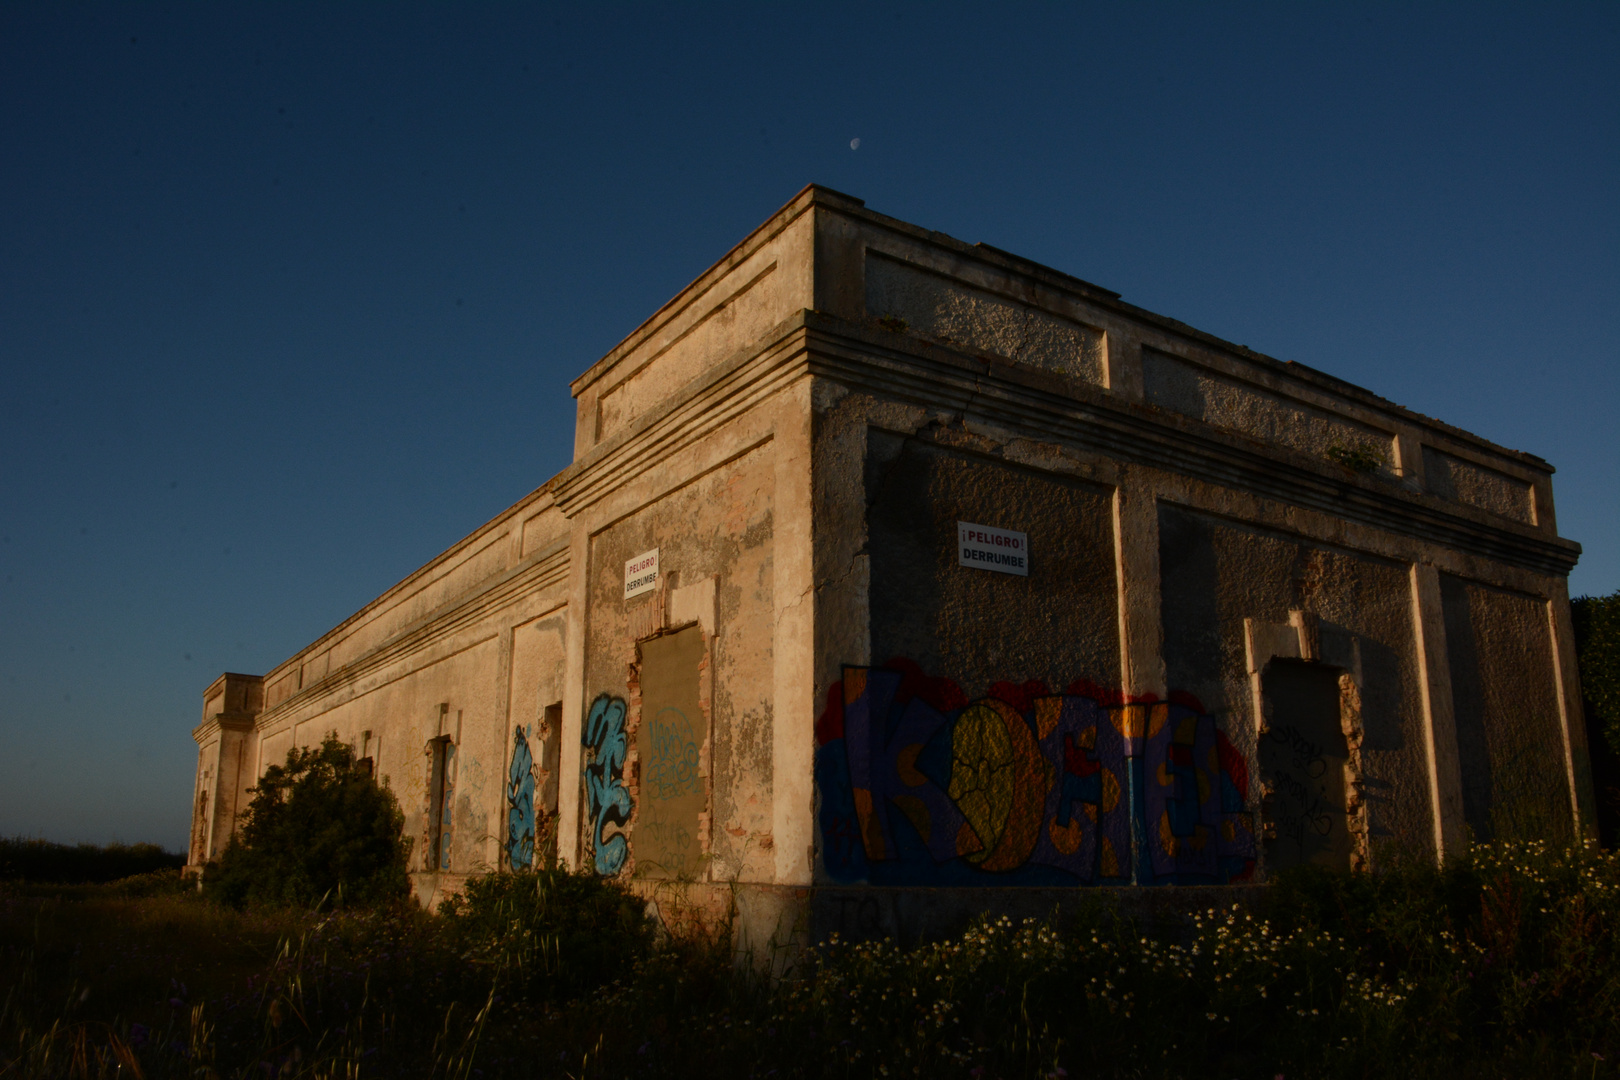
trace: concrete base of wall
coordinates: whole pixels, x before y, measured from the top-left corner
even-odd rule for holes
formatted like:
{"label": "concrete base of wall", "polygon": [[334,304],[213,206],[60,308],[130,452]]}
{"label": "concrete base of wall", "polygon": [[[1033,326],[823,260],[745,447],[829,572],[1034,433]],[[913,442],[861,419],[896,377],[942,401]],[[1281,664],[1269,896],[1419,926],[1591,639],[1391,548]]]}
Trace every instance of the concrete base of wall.
{"label": "concrete base of wall", "polygon": [[437,911],[439,903],[453,895],[460,893],[468,875],[451,873],[411,872],[409,876],[411,885],[411,897],[416,903],[429,912]]}

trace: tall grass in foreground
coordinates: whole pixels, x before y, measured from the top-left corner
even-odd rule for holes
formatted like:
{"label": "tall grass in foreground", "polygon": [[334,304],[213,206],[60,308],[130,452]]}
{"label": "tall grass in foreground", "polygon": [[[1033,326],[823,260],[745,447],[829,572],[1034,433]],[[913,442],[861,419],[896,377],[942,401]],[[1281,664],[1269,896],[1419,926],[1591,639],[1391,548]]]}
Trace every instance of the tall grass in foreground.
{"label": "tall grass in foreground", "polygon": [[722,936],[677,935],[654,947],[622,891],[598,881],[545,872],[492,879],[437,917],[405,908],[363,913],[233,913],[187,897],[82,892],[60,900],[37,888],[0,894],[0,1076],[288,1077],[884,1077],[1125,1077],[1610,1076],[1620,1047],[1620,859],[1590,845],[1558,850],[1535,844],[1482,846],[1444,871],[1414,863],[1374,876],[1290,875],[1268,894],[1266,910],[1210,909],[1193,918],[1142,926],[1093,901],[1046,923],[986,919],[956,938],[905,951],[887,943],[827,942],[775,984],[736,968]]}

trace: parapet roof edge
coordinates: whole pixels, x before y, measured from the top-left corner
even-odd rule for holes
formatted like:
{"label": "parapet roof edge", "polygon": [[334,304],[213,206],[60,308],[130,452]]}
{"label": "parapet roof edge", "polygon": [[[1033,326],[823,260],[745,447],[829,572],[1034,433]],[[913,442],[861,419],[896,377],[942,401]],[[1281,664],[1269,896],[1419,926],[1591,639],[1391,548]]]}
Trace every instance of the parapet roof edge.
{"label": "parapet roof edge", "polygon": [[527,507],[547,496],[561,475],[561,470],[545,482],[450,545],[429,561],[410,573],[344,620],[266,671],[262,677],[268,685],[272,676],[305,657],[318,651],[336,637],[412,584],[418,582],[476,539]]}
{"label": "parapet roof edge", "polygon": [[228,678],[239,678],[252,680],[257,679],[262,679],[262,676],[227,671],[222,673],[205,688],[203,694],[205,701],[216,688],[220,688]]}
{"label": "parapet roof edge", "polygon": [[714,284],[718,279],[818,203],[857,211],[865,206],[862,200],[814,183],[807,185],[714,263],[640,324],[606,354],[570,382],[571,394],[576,397],[666,321]]}
{"label": "parapet roof edge", "polygon": [[1432,428],[1458,441],[1509,458],[1550,475],[1557,470],[1536,454],[1506,447],[1470,431],[1396,403],[1368,389],[1297,361],[1281,360],[1123,300],[1121,294],[1049,266],[982,242],[970,244],[947,234],[916,225],[868,208],[863,200],[820,184],[810,183],[644,321],[609,352],[569,384],[575,397],[696,295],[813,206],[820,205],[1044,283],[1178,335],[1227,352],[1279,374],[1329,392],[1357,399],[1359,403]]}
{"label": "parapet roof edge", "polygon": [[1235,355],[1290,378],[1294,378],[1330,392],[1358,399],[1360,403],[1432,427],[1459,441],[1472,444],[1549,474],[1556,471],[1548,461],[1530,452],[1505,447],[1482,436],[1396,403],[1363,387],[1296,361],[1279,359],[1123,300],[1121,294],[1019,255],[984,243],[970,244],[949,235],[894,218],[866,207],[863,201],[843,195],[854,206],[837,206],[839,210],[889,229],[1063,289],[1128,316]]}

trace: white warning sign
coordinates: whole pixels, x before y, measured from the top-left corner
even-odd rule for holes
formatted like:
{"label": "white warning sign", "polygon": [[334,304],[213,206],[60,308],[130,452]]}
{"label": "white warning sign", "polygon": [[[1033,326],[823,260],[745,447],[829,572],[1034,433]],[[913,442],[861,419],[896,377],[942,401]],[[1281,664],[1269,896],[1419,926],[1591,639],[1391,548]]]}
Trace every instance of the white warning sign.
{"label": "white warning sign", "polygon": [[625,564],[624,599],[629,599],[657,588],[659,574],[659,549],[655,548],[629,559]]}
{"label": "white warning sign", "polygon": [[1029,550],[1027,533],[958,521],[958,537],[959,565],[963,566],[1024,576],[1029,574]]}

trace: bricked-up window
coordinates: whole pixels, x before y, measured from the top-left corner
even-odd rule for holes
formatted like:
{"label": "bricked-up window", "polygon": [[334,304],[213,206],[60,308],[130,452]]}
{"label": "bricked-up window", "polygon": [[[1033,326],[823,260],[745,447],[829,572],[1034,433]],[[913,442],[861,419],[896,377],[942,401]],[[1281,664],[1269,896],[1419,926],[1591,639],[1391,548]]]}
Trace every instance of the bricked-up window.
{"label": "bricked-up window", "polygon": [[455,746],[447,735],[430,741],[430,794],[428,832],[426,851],[426,869],[433,871],[445,871],[451,869],[452,838],[452,819]]}

